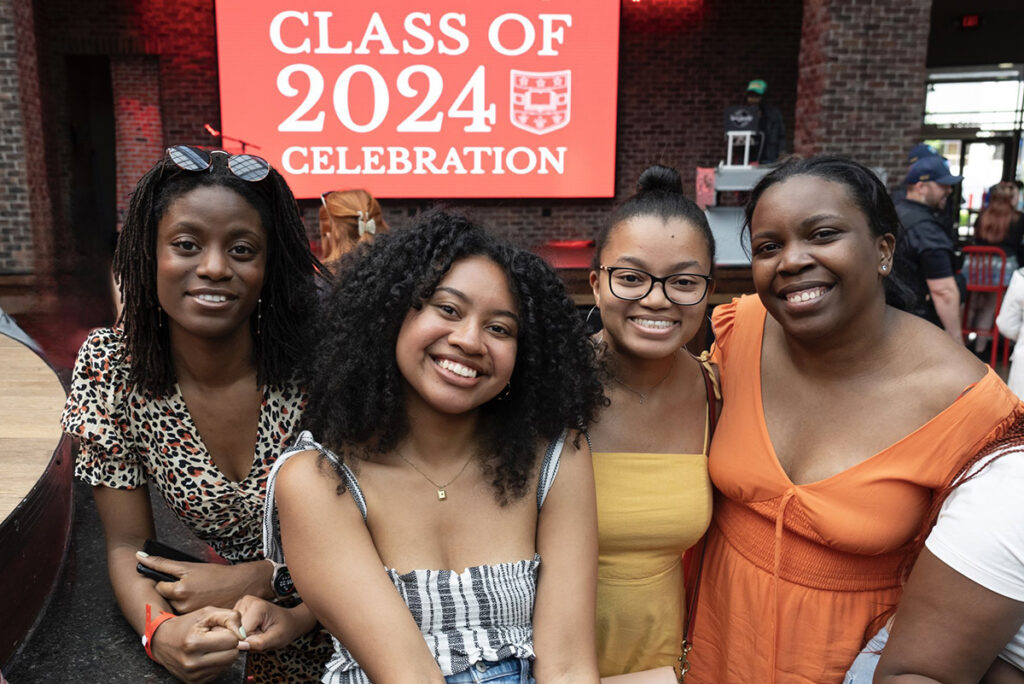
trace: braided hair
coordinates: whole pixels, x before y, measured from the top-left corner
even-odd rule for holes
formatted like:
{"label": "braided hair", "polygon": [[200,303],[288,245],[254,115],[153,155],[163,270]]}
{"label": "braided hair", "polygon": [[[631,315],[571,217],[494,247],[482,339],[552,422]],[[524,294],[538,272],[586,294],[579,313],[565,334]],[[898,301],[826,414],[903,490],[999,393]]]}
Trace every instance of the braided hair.
{"label": "braided hair", "polygon": [[125,305],[117,322],[123,329],[123,359],[129,365],[129,383],[157,395],[170,393],[176,380],[167,328],[161,324],[163,315],[157,295],[156,243],[159,222],[174,201],[198,187],[223,186],[244,198],[259,214],[269,243],[259,311],[250,316],[250,328],[254,338],[253,359],[260,384],[279,384],[293,377],[309,348],[308,326],[316,304],[316,273],[323,270],[311,251],[295,200],[283,177],[272,168],[267,178],[256,182],[241,180],[228,169],[226,154],[213,154],[209,170],[185,171],[165,156],[142,177],[133,192],[114,254],[113,269]]}

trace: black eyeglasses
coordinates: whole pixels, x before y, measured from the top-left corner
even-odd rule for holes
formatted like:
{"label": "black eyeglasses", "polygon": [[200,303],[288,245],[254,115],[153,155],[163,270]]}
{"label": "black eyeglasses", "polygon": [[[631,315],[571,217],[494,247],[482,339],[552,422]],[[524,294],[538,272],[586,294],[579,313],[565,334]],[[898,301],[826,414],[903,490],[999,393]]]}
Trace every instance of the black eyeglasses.
{"label": "black eyeglasses", "polygon": [[682,273],[671,274],[663,277],[657,277],[645,271],[629,267],[613,267],[601,266],[598,268],[607,272],[611,294],[620,299],[631,301],[640,300],[648,296],[655,284],[661,283],[666,299],[677,305],[690,306],[700,303],[706,295],[713,278],[704,274]]}
{"label": "black eyeglasses", "polygon": [[228,158],[227,166],[230,172],[240,179],[251,182],[257,182],[265,179],[270,174],[270,164],[264,159],[255,155],[245,154],[232,155],[220,150],[209,151],[185,145],[178,145],[167,148],[166,152],[172,162],[180,168],[187,171],[204,171],[212,168],[212,154],[225,154]]}

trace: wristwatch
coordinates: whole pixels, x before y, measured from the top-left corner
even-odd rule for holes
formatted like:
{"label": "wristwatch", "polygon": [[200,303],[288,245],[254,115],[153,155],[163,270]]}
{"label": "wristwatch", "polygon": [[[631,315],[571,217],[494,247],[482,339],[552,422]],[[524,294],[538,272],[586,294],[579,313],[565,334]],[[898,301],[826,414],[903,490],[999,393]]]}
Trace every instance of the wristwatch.
{"label": "wristwatch", "polygon": [[294,584],[289,571],[287,565],[275,561],[271,559],[267,559],[273,566],[271,585],[272,591],[277,598],[289,598],[295,595],[295,591]]}

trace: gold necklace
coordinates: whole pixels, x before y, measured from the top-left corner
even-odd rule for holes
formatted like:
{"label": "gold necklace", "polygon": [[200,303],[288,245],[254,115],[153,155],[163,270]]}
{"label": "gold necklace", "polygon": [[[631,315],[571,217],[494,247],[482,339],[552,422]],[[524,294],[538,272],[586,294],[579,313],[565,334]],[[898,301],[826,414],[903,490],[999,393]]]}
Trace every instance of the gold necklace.
{"label": "gold necklace", "polygon": [[613,373],[609,372],[610,378],[620,385],[625,389],[638,397],[641,405],[645,403],[648,395],[655,389],[667,380],[674,370],[678,356],[674,354],[672,364],[664,376],[644,392],[635,389],[624,382]]}
{"label": "gold necklace", "polygon": [[447,483],[441,484],[437,483],[411,461],[405,457],[402,453],[396,450],[397,455],[430,483],[437,488],[437,492],[438,500],[444,502],[447,498],[447,494],[446,490],[454,481],[460,477],[467,467],[469,463],[473,458],[473,453],[467,459],[456,475],[450,479]]}

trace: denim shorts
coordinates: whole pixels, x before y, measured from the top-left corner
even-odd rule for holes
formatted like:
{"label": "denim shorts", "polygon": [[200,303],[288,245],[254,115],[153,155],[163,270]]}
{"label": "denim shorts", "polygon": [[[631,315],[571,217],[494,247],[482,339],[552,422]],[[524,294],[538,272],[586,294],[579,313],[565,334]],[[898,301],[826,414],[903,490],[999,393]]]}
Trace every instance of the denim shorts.
{"label": "denim shorts", "polygon": [[531,675],[531,661],[523,658],[507,658],[500,661],[480,661],[471,666],[465,671],[448,676],[444,679],[449,684],[473,684],[477,683],[500,684],[535,684],[535,680]]}
{"label": "denim shorts", "polygon": [[889,635],[887,628],[882,628],[868,643],[856,658],[852,664],[844,679],[844,684],[872,684],[874,673],[880,659],[881,652],[885,646]]}

